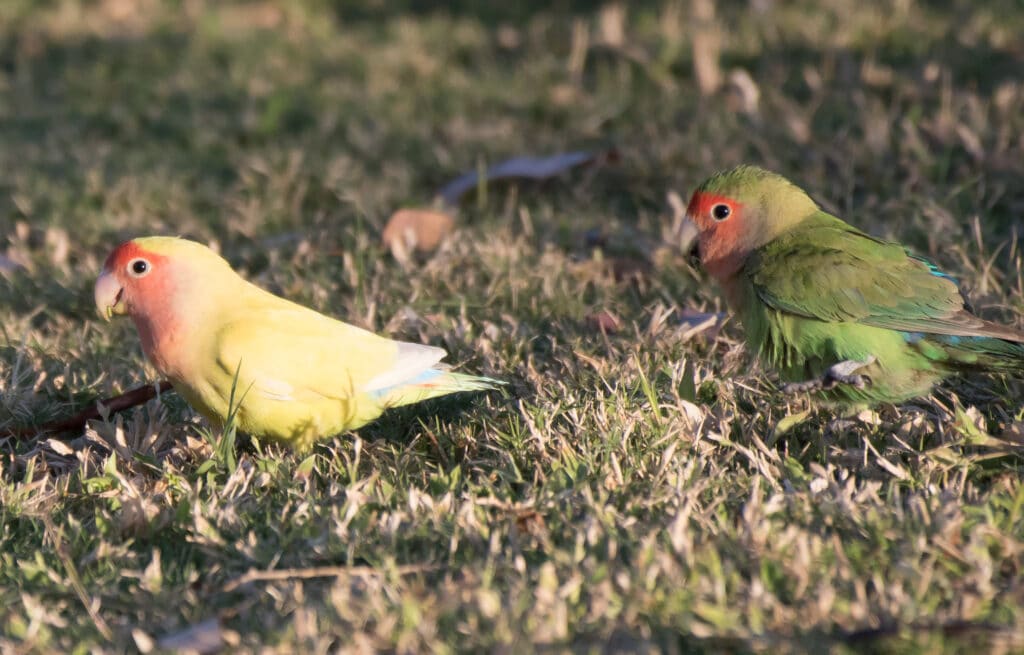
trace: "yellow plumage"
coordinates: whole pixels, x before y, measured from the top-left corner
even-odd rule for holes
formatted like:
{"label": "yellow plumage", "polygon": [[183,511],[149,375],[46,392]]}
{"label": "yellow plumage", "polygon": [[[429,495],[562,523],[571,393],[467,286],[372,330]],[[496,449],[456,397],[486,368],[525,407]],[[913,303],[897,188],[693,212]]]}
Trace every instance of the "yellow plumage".
{"label": "yellow plumage", "polygon": [[165,237],[150,237],[124,243],[110,255],[96,286],[96,302],[103,315],[127,314],[134,319],[148,358],[194,408],[217,425],[223,423],[229,412],[233,392],[237,425],[243,431],[307,448],[317,439],[356,428],[378,417],[385,409],[451,393],[492,388],[498,381],[446,371],[440,360],[447,354],[440,348],[391,340],[323,315],[269,293],[238,276],[222,258],[197,242]]}

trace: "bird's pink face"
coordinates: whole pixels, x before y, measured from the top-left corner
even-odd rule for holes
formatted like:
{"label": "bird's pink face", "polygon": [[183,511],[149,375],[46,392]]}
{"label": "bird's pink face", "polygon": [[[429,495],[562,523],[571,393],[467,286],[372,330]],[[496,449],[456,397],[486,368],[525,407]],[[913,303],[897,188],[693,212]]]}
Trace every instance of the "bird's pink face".
{"label": "bird's pink face", "polygon": [[167,298],[171,290],[170,261],[166,256],[141,248],[134,240],[119,245],[108,257],[94,288],[94,296],[97,307],[104,320],[116,315],[128,314],[134,316],[158,308]]}
{"label": "bird's pink face", "polygon": [[687,209],[687,215],[698,228],[698,247],[702,266],[712,275],[720,280],[729,278],[742,266],[746,253],[743,248],[747,235],[744,216],[744,205],[734,199],[713,193],[697,191],[693,194]]}

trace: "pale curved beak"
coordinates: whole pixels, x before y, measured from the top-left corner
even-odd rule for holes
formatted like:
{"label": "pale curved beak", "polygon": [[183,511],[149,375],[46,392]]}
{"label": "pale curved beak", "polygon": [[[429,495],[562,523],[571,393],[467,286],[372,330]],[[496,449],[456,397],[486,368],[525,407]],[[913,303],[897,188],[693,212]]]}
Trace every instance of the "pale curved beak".
{"label": "pale curved beak", "polygon": [[679,226],[679,228],[676,234],[680,251],[689,259],[699,261],[700,257],[699,250],[699,229],[697,225],[689,215],[685,215]]}
{"label": "pale curved beak", "polygon": [[100,315],[104,320],[108,320],[115,315],[125,314],[127,310],[123,297],[123,289],[113,274],[107,271],[103,271],[97,280],[94,290],[94,299]]}

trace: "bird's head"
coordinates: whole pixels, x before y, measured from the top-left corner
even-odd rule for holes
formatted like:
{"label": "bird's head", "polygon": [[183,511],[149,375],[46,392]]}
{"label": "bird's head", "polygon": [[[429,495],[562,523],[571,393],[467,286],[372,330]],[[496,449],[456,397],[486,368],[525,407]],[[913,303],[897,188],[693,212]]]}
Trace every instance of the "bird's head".
{"label": "bird's head", "polygon": [[728,280],[741,268],[751,252],[780,236],[818,210],[818,206],[806,193],[781,176],[754,166],[743,165],[717,174],[703,182],[694,192],[687,208],[687,217],[696,227],[698,249],[702,267],[719,280]]}
{"label": "bird's head", "polygon": [[121,243],[108,257],[94,288],[94,298],[100,314],[106,320],[115,315],[151,315],[169,312],[185,303],[201,303],[203,296],[209,295],[211,289],[209,271],[230,267],[221,257],[205,246],[196,242],[172,237],[145,237]]}

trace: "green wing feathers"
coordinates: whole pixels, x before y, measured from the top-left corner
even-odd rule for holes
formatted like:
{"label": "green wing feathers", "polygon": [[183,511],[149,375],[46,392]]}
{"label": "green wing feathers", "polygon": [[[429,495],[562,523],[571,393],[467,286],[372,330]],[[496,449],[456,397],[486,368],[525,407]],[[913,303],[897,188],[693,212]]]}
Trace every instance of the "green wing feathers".
{"label": "green wing feathers", "polygon": [[909,255],[901,245],[878,240],[835,219],[795,230],[759,249],[747,262],[745,272],[759,299],[772,308],[795,315],[831,322],[855,322],[870,326],[901,331],[960,336],[988,337],[1024,342],[1024,333],[978,318],[969,312],[956,282],[939,272],[926,261]]}

